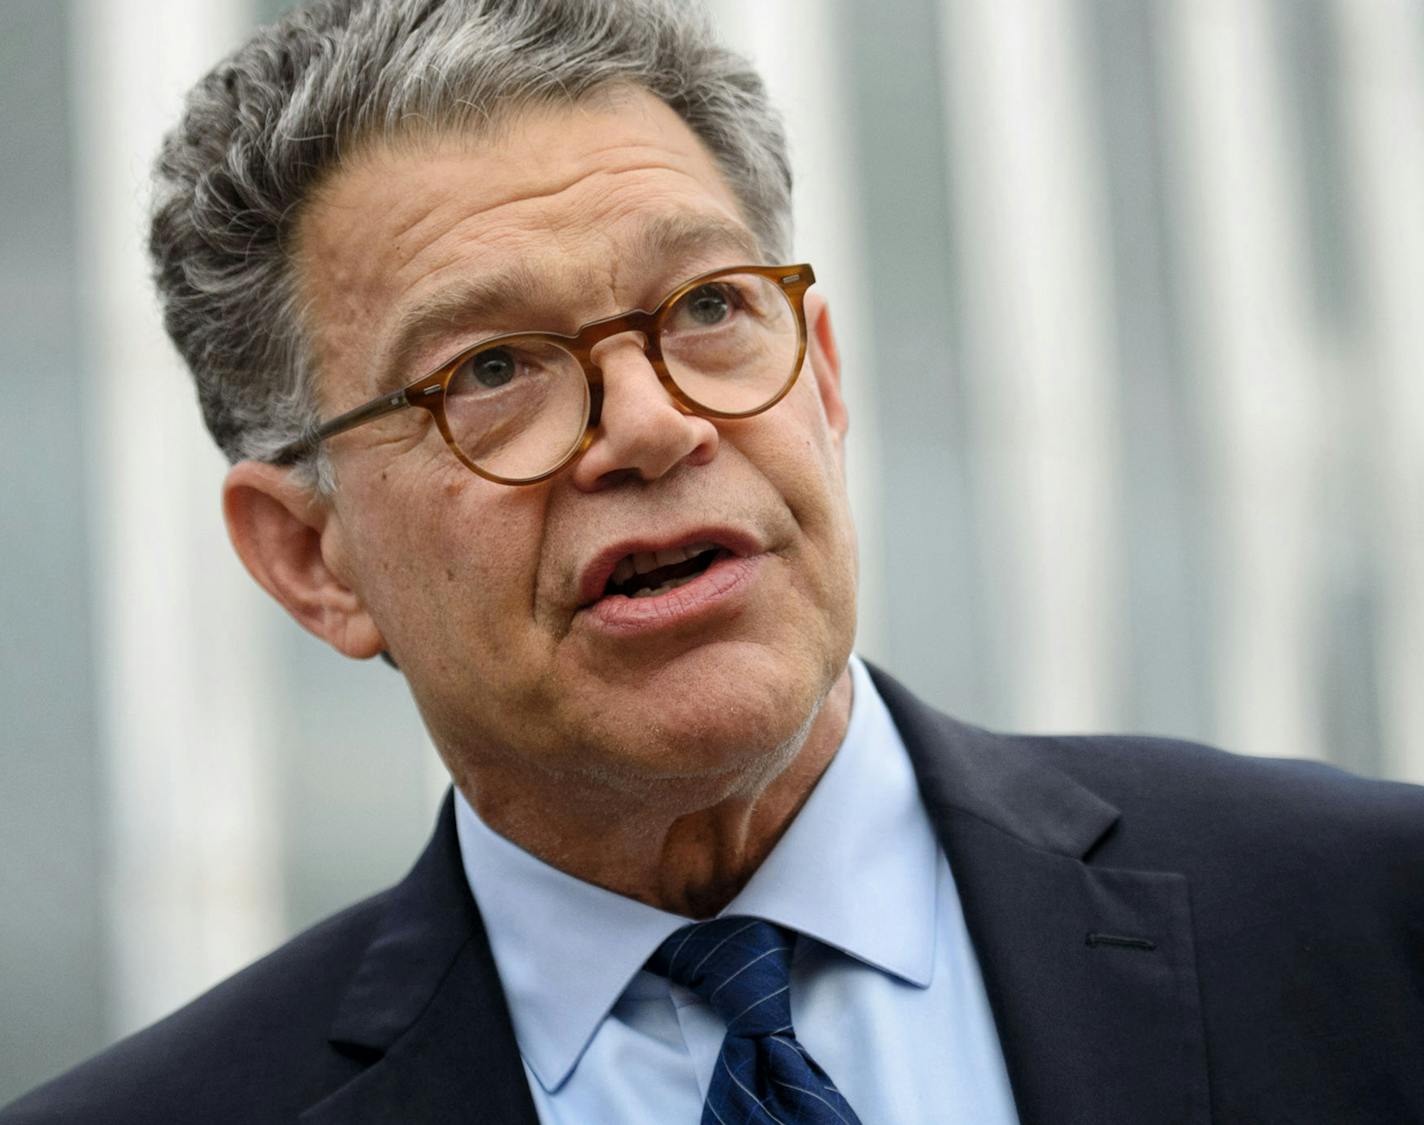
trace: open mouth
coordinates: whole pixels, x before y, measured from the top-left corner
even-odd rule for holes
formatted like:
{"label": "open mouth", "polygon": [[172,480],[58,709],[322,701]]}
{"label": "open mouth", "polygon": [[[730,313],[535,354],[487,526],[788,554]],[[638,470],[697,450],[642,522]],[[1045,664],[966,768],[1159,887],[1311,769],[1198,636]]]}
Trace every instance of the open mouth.
{"label": "open mouth", "polygon": [[698,543],[683,547],[651,552],[636,552],[626,556],[617,563],[604,587],[603,596],[621,596],[631,598],[656,597],[694,580],[720,559],[731,556],[731,552],[712,543]]}

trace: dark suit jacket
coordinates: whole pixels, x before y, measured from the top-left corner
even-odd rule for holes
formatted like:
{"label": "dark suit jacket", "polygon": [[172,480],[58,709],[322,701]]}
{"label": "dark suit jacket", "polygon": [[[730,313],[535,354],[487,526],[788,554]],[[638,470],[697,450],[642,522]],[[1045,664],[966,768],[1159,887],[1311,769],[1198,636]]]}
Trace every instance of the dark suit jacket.
{"label": "dark suit jacket", "polygon": [[[1320,765],[1239,758],[1188,744],[1140,739],[1006,737],[965,726],[926,707],[878,672],[877,683],[912,755],[925,802],[950,861],[999,1031],[1019,1113],[1025,1125],[1198,1123],[1424,1123],[1424,789],[1357,779]],[[465,880],[448,800],[431,843],[406,880],[311,929],[192,1004],[0,1112],[0,1125],[40,1122],[165,1123],[535,1123],[536,1119],[486,935]]]}

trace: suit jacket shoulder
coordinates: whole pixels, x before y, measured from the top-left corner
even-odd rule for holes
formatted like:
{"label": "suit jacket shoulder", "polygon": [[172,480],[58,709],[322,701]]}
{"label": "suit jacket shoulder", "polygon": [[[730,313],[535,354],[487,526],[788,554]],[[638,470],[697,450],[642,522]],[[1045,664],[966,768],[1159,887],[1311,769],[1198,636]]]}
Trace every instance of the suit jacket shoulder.
{"label": "suit jacket shoulder", "polygon": [[[254,1123],[384,1120],[533,1120],[521,1114],[528,1095],[493,962],[460,866],[452,806],[447,798],[433,840],[403,882],[316,925],[183,1008],[1,1110],[2,1125],[38,1123]],[[453,1080],[420,1081],[423,1067],[457,1067]],[[388,1116],[394,1105],[410,1116]]]}
{"label": "suit jacket shoulder", "polygon": [[294,1103],[336,1083],[350,1063],[324,1050],[330,1021],[351,973],[382,913],[387,895],[376,895],[329,918],[155,1024],[123,1040],[0,1113],[3,1123],[55,1121],[96,1122],[223,1120],[234,1104],[249,1106],[252,1120],[283,1120],[295,1117]]}
{"label": "suit jacket shoulder", "polygon": [[1068,775],[1121,809],[1123,815],[1100,845],[1105,857],[1121,856],[1170,867],[1224,865],[1237,876],[1262,882],[1295,873],[1322,886],[1332,875],[1345,876],[1361,890],[1383,893],[1391,902],[1391,914],[1418,912],[1424,918],[1424,787],[1362,778],[1320,762],[1239,756],[1189,742],[1161,738],[1081,737],[1013,738],[1034,761]]}
{"label": "suit jacket shoulder", "polygon": [[1424,788],[1361,779],[1320,764],[1239,757],[1188,743],[1144,738],[1004,736],[967,726],[924,706],[890,677],[872,672],[908,747],[953,873],[996,1019],[1021,1119],[1046,1122],[1397,1122],[1424,1119]]}

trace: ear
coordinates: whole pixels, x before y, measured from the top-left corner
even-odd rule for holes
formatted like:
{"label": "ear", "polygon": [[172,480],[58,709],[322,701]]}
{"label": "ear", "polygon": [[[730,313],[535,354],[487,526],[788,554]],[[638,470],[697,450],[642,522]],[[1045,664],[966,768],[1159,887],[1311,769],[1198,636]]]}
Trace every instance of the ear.
{"label": "ear", "polygon": [[814,286],[804,295],[808,338],[808,359],[829,425],[837,440],[837,445],[842,446],[848,427],[848,414],[840,389],[840,357],[835,341],[827,300]]}
{"label": "ear", "polygon": [[247,571],[299,624],[346,655],[363,660],[384,651],[384,641],[356,591],[347,584],[330,557],[330,526],[336,518],[329,503],[314,490],[294,481],[286,468],[245,460],[230,468],[223,486],[223,511],[230,538]]}

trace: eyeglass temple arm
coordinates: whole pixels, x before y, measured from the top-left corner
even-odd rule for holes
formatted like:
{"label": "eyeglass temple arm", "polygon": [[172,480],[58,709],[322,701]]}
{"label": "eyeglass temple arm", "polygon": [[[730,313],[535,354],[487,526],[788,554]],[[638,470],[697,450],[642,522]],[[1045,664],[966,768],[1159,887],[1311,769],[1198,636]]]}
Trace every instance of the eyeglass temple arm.
{"label": "eyeglass temple arm", "polygon": [[383,396],[335,417],[322,424],[302,437],[279,450],[272,458],[272,463],[280,465],[292,464],[313,451],[326,439],[368,422],[405,408],[411,405],[406,390],[401,390]]}

